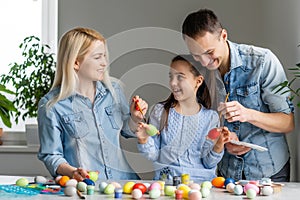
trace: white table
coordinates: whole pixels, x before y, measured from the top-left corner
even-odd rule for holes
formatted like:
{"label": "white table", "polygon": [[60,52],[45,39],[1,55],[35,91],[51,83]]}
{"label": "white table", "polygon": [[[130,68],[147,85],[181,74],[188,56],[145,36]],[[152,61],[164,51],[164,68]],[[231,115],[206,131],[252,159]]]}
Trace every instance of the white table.
{"label": "white table", "polygon": [[[288,183],[284,183],[284,185],[281,192],[275,193],[270,196],[257,196],[254,200],[275,200],[279,199],[288,200],[300,199],[300,182],[290,182]],[[230,200],[234,200],[241,199],[239,200],[247,199],[246,195],[242,195],[238,196],[233,194],[228,193],[225,189],[212,188],[209,197],[205,198],[205,200],[222,199]],[[41,194],[37,195],[31,196],[26,196],[22,195],[22,196],[15,195],[11,199],[19,198],[20,199],[45,200],[50,200],[57,199],[61,200],[80,199],[78,196],[69,197],[62,195],[54,195]],[[109,199],[114,199],[114,195],[109,195],[99,194],[99,192],[95,191],[94,195],[85,195],[86,199],[90,200]],[[0,184],[14,184],[18,178],[22,178],[19,176],[0,176]],[[8,194],[10,195],[3,196],[3,191],[0,196],[0,199],[9,199],[8,196],[12,196],[14,195]],[[122,194],[123,199],[132,199],[130,195]],[[173,197],[163,196],[158,199],[174,199]],[[142,199],[149,199],[149,195],[145,194]],[[31,177],[25,177],[31,182],[35,178]],[[150,181],[138,181],[141,182],[152,182]],[[98,188],[98,181],[95,188]],[[127,181],[119,181],[123,183]]]}

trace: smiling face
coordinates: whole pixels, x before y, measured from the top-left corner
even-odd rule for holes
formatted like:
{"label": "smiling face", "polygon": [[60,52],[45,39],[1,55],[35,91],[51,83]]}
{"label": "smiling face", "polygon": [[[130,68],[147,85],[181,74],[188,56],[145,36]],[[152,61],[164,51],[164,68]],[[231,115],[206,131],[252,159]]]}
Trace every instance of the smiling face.
{"label": "smiling face", "polygon": [[202,83],[203,82],[203,78],[200,74],[200,76],[195,76],[191,71],[191,67],[192,67],[188,62],[181,60],[177,60],[179,61],[172,62],[169,74],[170,79],[169,82],[171,90],[174,96],[174,97],[178,102],[191,100],[194,101],[196,100],[196,94],[198,89]]}
{"label": "smiling face", "polygon": [[227,66],[228,66],[229,60],[229,50],[227,42],[227,33],[225,29],[222,29],[220,33],[215,33],[205,32],[205,34],[192,38],[185,36],[185,38],[184,39],[191,54],[195,60],[201,63],[201,65],[205,67],[210,70],[214,70],[220,67]]}
{"label": "smiling face", "polygon": [[103,76],[106,69],[107,63],[106,50],[105,45],[102,41],[98,40],[94,42],[93,42],[91,46],[89,47],[88,51],[82,60],[77,60],[75,63],[75,69],[77,72],[78,77],[80,80],[93,81],[99,81],[103,80]]}

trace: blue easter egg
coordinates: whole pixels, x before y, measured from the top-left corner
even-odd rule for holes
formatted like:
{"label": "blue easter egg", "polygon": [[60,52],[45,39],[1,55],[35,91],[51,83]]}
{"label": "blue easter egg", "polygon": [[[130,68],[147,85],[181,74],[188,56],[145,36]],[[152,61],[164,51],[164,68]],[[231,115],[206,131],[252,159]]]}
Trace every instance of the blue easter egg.
{"label": "blue easter egg", "polygon": [[95,182],[90,179],[84,179],[83,182],[84,182],[88,185],[92,185],[95,186]]}
{"label": "blue easter egg", "polygon": [[225,188],[227,187],[225,186],[229,183],[235,183],[235,180],[232,178],[226,178],[224,184]]}

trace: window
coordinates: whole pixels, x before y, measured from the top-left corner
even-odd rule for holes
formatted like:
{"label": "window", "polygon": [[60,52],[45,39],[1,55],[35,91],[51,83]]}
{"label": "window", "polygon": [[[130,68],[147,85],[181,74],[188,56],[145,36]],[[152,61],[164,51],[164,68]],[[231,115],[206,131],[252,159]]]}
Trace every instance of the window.
{"label": "window", "polygon": [[[34,35],[40,38],[44,44],[48,44],[53,52],[56,53],[57,39],[57,0],[8,0],[6,1],[1,1],[0,14],[1,19],[0,24],[1,27],[0,38],[1,45],[0,52],[1,57],[0,62],[0,74],[7,73],[9,72],[9,63],[16,62],[22,61],[21,52],[19,45],[25,37]],[[25,123],[36,123],[36,119],[29,119],[24,122],[20,119],[18,124],[16,125],[12,119],[13,127],[10,129],[4,126],[0,119],[0,126],[5,128],[3,130],[16,131],[25,131]],[[6,87],[12,89],[10,85]]]}

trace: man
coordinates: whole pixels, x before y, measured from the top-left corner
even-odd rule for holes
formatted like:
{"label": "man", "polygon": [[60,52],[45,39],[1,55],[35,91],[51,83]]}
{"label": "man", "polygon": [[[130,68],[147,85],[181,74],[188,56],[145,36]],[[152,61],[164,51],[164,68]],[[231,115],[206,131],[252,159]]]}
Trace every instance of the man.
{"label": "man", "polygon": [[244,179],[251,180],[255,180],[263,178],[271,178],[272,181],[284,182],[290,180],[290,156],[285,134],[291,132],[294,128],[294,108],[288,97],[289,94],[280,95],[274,93],[273,88],[286,79],[283,67],[278,59],[270,50],[258,47],[242,44],[238,44],[228,41],[227,31],[222,26],[214,12],[206,9],[202,9],[187,16],[182,26],[183,37],[191,54],[195,60],[199,62],[202,66],[218,75],[214,82],[221,80],[221,84],[216,82],[218,96],[224,96],[229,92],[229,102],[219,103],[218,110],[225,118],[225,125],[234,133],[234,139],[259,145],[267,148],[269,151],[258,151],[244,146],[227,143],[225,152],[222,161],[218,164],[219,175],[226,177],[231,177],[237,180]]}

